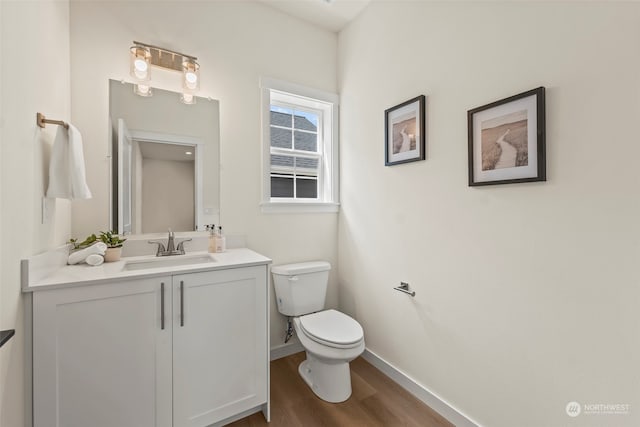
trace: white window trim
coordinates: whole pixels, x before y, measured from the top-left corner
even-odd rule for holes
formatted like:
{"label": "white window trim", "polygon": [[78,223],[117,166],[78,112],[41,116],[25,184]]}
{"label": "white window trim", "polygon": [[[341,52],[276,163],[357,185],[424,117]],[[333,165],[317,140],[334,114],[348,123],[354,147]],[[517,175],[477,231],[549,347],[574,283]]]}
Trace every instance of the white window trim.
{"label": "white window trim", "polygon": [[[262,77],[260,80],[262,117],[262,200],[260,204],[263,213],[336,213],[339,209],[339,169],[338,158],[339,148],[338,129],[339,107],[339,95],[275,79]],[[332,120],[323,120],[323,127],[322,132],[326,141],[323,145],[323,155],[326,161],[323,162],[321,175],[324,176],[322,187],[324,201],[313,200],[309,201],[286,199],[282,201],[272,201],[270,191],[270,174],[271,170],[270,159],[271,150],[270,143],[270,117],[271,91],[283,92],[283,94],[291,94],[309,99],[331,104],[330,112]]]}

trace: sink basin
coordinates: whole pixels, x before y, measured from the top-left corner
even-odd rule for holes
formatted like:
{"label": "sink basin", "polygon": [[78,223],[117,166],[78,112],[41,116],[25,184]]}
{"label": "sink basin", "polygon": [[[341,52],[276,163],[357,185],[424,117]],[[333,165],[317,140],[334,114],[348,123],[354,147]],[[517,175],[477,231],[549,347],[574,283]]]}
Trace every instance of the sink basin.
{"label": "sink basin", "polygon": [[183,255],[164,257],[159,257],[152,259],[132,261],[127,261],[123,269],[127,271],[155,268],[160,268],[182,266],[212,263],[216,261],[210,255],[201,255],[191,256]]}

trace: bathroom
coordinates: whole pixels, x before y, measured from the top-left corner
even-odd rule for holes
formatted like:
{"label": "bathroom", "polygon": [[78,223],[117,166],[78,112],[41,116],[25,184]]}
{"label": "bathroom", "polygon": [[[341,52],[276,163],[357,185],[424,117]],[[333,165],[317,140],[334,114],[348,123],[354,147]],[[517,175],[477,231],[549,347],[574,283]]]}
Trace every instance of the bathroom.
{"label": "bathroom", "polygon": [[[640,153],[631,128],[640,112],[638,89],[640,70],[640,4],[619,2],[484,2],[372,1],[349,22],[331,30],[257,1],[164,2],[2,1],[0,5],[2,56],[1,80],[0,209],[0,329],[15,329],[16,333],[0,350],[0,427],[28,426],[29,413],[25,298],[21,290],[19,261],[109,226],[108,134],[109,79],[130,81],[128,49],[135,39],[197,56],[201,67],[200,95],[220,101],[220,218],[228,235],[245,235],[247,247],[272,259],[274,265],[315,260],[331,262],[326,305],[351,315],[363,326],[367,349],[478,426],[639,426],[640,384],[640,318],[636,308],[640,298],[636,260],[640,233],[635,160]],[[267,213],[262,211],[261,78],[272,78],[339,95],[339,212]],[[481,187],[467,186],[467,110],[540,86],[546,87],[546,181]],[[49,156],[56,129],[35,127],[35,112],[74,123],[83,134],[90,200],[44,200]],[[426,160],[384,167],[384,111],[420,94],[426,95]],[[568,415],[564,408],[569,403],[630,405],[629,413]],[[287,352],[283,342],[286,320],[271,301],[271,352]],[[152,86],[179,93],[180,83],[175,74],[155,72]],[[413,298],[392,289],[406,281],[417,294]]]}

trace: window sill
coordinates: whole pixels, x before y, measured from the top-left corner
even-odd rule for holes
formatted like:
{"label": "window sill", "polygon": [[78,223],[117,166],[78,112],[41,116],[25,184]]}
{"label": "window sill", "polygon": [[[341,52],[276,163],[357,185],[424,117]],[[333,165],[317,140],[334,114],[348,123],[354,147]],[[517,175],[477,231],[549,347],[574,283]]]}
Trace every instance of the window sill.
{"label": "window sill", "polygon": [[264,202],[260,204],[262,213],[269,213],[267,214],[276,213],[337,213],[339,210],[339,203],[325,202]]}

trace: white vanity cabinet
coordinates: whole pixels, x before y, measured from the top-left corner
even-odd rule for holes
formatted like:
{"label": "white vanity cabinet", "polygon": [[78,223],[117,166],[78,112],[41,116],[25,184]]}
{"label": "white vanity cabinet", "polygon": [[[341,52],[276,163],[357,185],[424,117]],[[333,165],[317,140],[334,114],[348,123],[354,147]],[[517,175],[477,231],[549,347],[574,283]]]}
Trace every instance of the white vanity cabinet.
{"label": "white vanity cabinet", "polygon": [[214,273],[192,273],[173,277],[174,346],[173,351],[173,427],[191,427],[206,426],[267,402],[267,374],[269,360],[267,342],[267,279],[266,266],[218,271]]}
{"label": "white vanity cabinet", "polygon": [[135,427],[150,426],[171,427],[171,327],[165,315],[165,328],[162,330],[162,288],[165,287],[165,298],[170,296],[171,276],[158,278],[124,281],[116,283],[40,291],[33,294],[33,371],[34,427]]}
{"label": "white vanity cabinet", "polygon": [[33,363],[34,427],[206,427],[238,415],[260,409],[268,416],[268,333],[267,264],[261,265],[163,276],[33,292]]}

